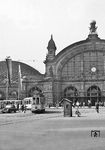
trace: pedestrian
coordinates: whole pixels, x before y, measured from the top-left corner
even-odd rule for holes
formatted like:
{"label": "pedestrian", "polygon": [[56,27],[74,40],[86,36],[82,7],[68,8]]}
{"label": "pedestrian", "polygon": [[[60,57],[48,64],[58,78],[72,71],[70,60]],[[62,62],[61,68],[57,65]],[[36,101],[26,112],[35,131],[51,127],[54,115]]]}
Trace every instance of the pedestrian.
{"label": "pedestrian", "polygon": [[21,109],[23,113],[24,110],[24,105],[22,103]]}
{"label": "pedestrian", "polygon": [[98,114],[99,112],[99,102],[97,102],[96,105],[96,110]]}
{"label": "pedestrian", "polygon": [[17,103],[17,109],[19,112],[19,103]]}
{"label": "pedestrian", "polygon": [[80,105],[78,100],[76,103],[77,108],[79,108]]}
{"label": "pedestrian", "polygon": [[25,113],[27,108],[25,104],[24,107],[24,113]]}
{"label": "pedestrian", "polygon": [[83,102],[83,106],[85,109],[85,102]]}
{"label": "pedestrian", "polygon": [[80,105],[78,101],[76,103],[76,108],[75,115],[78,117],[80,117],[81,113],[80,114],[79,107]]}
{"label": "pedestrian", "polygon": [[88,107],[91,108],[91,102],[92,101],[88,100]]}

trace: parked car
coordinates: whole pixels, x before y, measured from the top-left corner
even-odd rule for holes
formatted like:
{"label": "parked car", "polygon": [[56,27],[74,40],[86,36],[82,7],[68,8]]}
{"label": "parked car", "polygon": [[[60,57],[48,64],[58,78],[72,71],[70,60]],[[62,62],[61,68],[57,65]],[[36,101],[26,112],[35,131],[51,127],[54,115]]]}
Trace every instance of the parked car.
{"label": "parked car", "polygon": [[16,113],[17,109],[15,106],[16,105],[5,105],[7,106],[0,111],[3,113],[12,113],[12,112]]}

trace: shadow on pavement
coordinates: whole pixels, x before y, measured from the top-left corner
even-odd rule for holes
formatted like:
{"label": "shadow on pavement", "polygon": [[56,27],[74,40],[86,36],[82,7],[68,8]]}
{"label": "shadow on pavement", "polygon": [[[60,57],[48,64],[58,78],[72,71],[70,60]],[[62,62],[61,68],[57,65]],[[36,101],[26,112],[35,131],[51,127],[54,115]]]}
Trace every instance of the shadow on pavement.
{"label": "shadow on pavement", "polygon": [[62,111],[58,110],[45,110],[44,114],[48,114],[57,113],[62,113]]}

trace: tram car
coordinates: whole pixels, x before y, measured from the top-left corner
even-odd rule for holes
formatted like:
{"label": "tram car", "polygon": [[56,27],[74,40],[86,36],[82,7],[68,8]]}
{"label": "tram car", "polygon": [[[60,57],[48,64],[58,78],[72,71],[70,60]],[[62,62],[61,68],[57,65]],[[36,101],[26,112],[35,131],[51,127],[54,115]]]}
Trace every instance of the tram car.
{"label": "tram car", "polygon": [[45,111],[45,98],[43,94],[35,94],[32,99],[32,103],[31,110],[32,113],[44,113]]}
{"label": "tram car", "polygon": [[27,110],[31,110],[33,97],[27,97],[23,99],[23,103],[26,107]]}

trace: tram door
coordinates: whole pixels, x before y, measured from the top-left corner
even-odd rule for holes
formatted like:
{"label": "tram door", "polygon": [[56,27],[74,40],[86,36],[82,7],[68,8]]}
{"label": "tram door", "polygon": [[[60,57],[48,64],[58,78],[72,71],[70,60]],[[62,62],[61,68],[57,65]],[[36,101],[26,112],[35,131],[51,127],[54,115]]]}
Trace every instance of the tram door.
{"label": "tram door", "polygon": [[87,91],[87,99],[91,101],[92,106],[95,106],[95,103],[101,101],[101,92],[99,88],[100,87],[95,86],[91,86]]}

